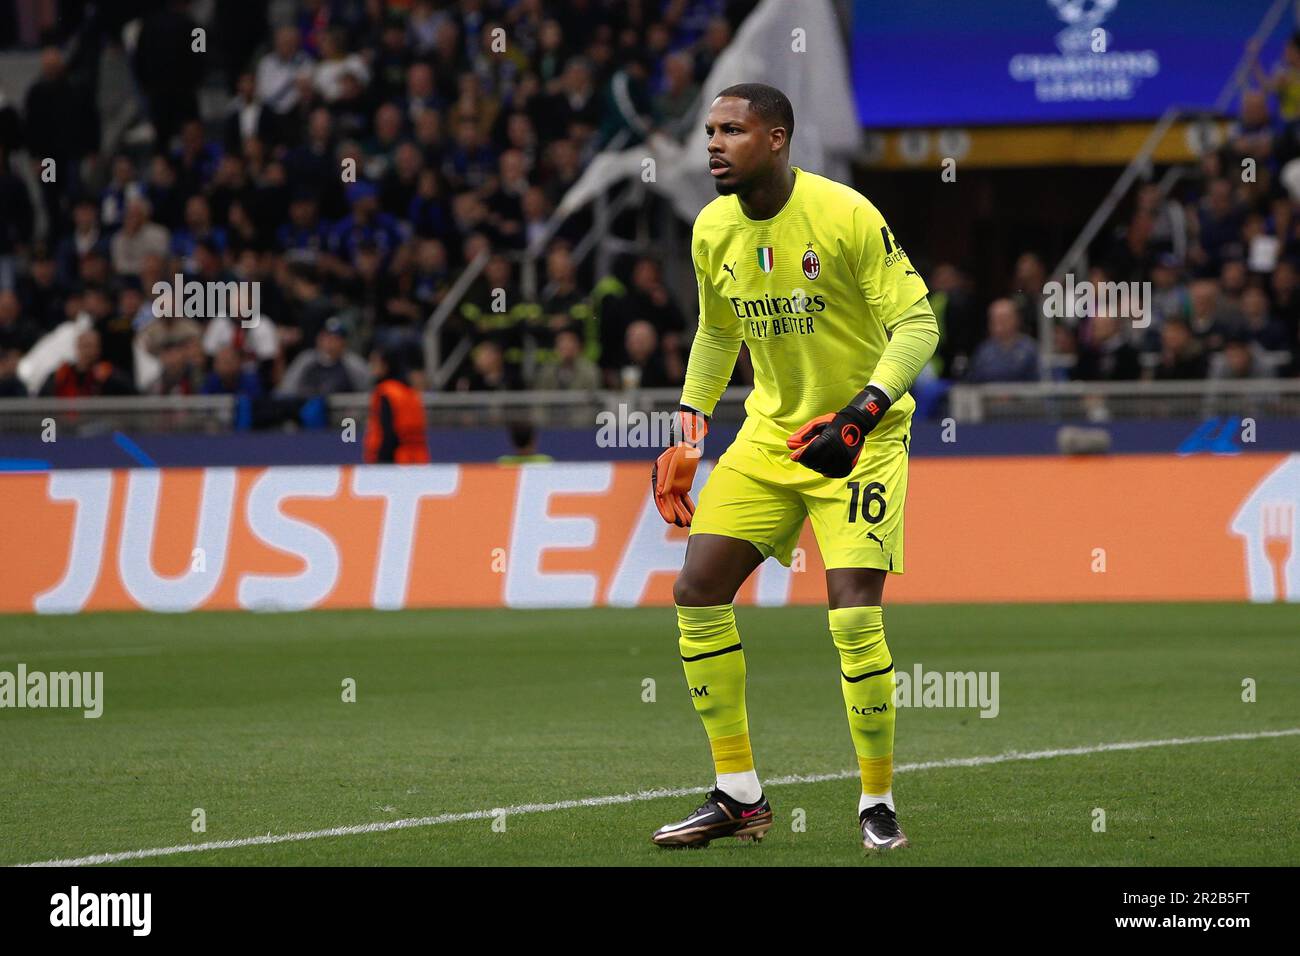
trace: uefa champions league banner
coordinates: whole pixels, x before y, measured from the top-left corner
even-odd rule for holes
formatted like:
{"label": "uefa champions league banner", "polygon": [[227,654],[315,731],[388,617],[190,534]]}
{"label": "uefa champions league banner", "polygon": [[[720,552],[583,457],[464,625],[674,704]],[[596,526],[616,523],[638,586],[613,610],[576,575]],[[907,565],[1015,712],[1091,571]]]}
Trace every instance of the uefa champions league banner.
{"label": "uefa champions league banner", "polygon": [[[851,47],[852,72],[860,122],[868,128],[1156,119],[1171,105],[1213,107],[1244,51],[1245,45],[1274,0],[902,0],[854,0]],[[1269,71],[1280,57],[1283,29],[1262,52],[1262,63]]]}
{"label": "uefa champions league banner", "polygon": [[[462,606],[555,607],[666,605],[685,550],[686,531],[664,524],[650,498],[647,464],[593,464],[378,466],[93,470],[0,475],[0,610],[57,613],[138,608],[173,612],[209,609],[277,610]],[[905,533],[908,573],[890,579],[890,602],[1201,600],[1300,601],[1300,455],[1255,454],[1229,457],[1130,456],[1081,460],[1033,458],[921,459],[912,462]],[[741,591],[740,604],[824,603],[824,576],[811,530],[807,527],[790,569],[768,560]],[[709,474],[707,461],[697,473],[696,491]]]}

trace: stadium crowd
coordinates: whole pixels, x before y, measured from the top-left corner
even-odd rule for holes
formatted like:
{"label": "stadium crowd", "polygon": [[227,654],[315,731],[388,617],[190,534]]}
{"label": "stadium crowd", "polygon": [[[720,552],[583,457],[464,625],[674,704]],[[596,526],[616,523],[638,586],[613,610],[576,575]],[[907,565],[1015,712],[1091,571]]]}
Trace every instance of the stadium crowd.
{"label": "stadium crowd", "polygon": [[[567,222],[545,248],[542,294],[527,300],[513,255],[538,238],[556,204],[593,156],[610,141],[633,142],[657,128],[676,132],[697,103],[700,82],[752,3],[694,0],[619,2],[300,0],[291,20],[271,24],[245,11],[215,29],[245,54],[206,58],[191,52],[192,14],[185,0],[146,5],[131,60],[143,120],[110,156],[100,155],[101,121],[94,105],[94,44],[114,42],[114,30],[82,30],[75,39],[54,36],[40,51],[40,73],[18,104],[0,102],[0,395],[231,393],[307,397],[368,387],[366,354],[375,349],[400,358],[420,384],[425,323],[465,266],[486,251],[489,261],[442,329],[443,355],[467,337],[475,346],[447,384],[452,389],[647,387],[682,381],[685,320],[652,257],[629,260],[617,275],[595,276],[573,262],[572,245],[590,226],[581,214]],[[155,314],[153,288],[178,276],[185,282],[258,284],[258,316]],[[218,82],[230,88],[224,117],[201,117],[199,93]],[[53,160],[56,177],[41,178],[45,160]]]}
{"label": "stadium crowd", "polygon": [[1043,316],[1053,331],[1051,377],[1100,381],[1234,379],[1300,376],[1300,32],[1287,41],[1282,62],[1267,74],[1255,59],[1254,84],[1240,95],[1239,115],[1222,142],[1205,148],[1198,170],[1178,181],[1167,197],[1154,181],[1136,189],[1118,220],[1092,244],[1088,274],[1072,277],[1080,285],[1088,281],[1094,290],[1119,282],[1138,295],[1127,295],[1125,309],[1108,309],[1102,295],[1080,314],[1061,316],[1044,293],[1050,279],[1043,257],[1031,251],[1021,255],[1003,293],[988,305],[982,329],[969,283],[953,265],[938,265],[930,281],[945,334],[939,350],[945,376],[975,382],[1036,381],[1043,376],[1038,334]]}
{"label": "stadium crowd", "polygon": [[[672,386],[682,381],[690,327],[652,256],[637,257],[614,275],[593,275],[571,252],[591,222],[575,215],[548,241],[538,296],[526,297],[514,254],[539,240],[554,207],[594,155],[612,141],[634,142],[655,128],[679,134],[697,104],[702,81],[752,3],[499,0],[297,0],[291,20],[270,24],[261,5],[217,5],[223,56],[206,59],[191,52],[192,15],[185,0],[146,6],[131,56],[143,120],[110,156],[103,155],[92,81],[99,47],[117,40],[109,28],[52,38],[40,52],[40,73],[17,105],[0,100],[0,395],[228,394],[306,398],[369,387],[368,353],[377,350],[406,366],[421,387],[424,326],[465,266],[486,252],[487,264],[441,329],[441,355],[473,343],[446,386],[455,390],[574,389]],[[1053,375],[1091,380],[1239,378],[1300,374],[1300,39],[1275,73],[1242,97],[1240,118],[1227,139],[1166,199],[1154,184],[1140,189],[1119,222],[1092,248],[1092,282],[1152,283],[1146,322],[1096,309],[1078,318],[1054,319]],[[934,369],[945,378],[977,382],[1037,380],[1042,374],[1037,338],[1049,278],[1043,255],[1025,252],[1000,298],[978,290],[954,263],[922,264],[944,335]],[[176,277],[210,283],[258,283],[257,317],[155,315],[153,288]],[[200,118],[199,93],[217,83],[229,91],[224,116]],[[41,176],[47,159],[59,172],[52,181]]]}

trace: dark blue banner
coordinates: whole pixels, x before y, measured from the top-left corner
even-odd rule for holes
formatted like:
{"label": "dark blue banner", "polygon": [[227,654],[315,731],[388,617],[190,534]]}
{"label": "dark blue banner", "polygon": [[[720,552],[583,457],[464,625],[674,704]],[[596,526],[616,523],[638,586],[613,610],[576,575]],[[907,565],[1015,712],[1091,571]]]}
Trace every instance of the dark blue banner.
{"label": "dark blue banner", "polygon": [[[852,33],[852,69],[860,119],[865,127],[1019,124],[1072,121],[1156,119],[1169,105],[1212,106],[1273,0],[871,0],[855,0]],[[1273,42],[1263,50],[1262,63],[1269,72],[1278,60],[1289,15],[1285,15]]]}

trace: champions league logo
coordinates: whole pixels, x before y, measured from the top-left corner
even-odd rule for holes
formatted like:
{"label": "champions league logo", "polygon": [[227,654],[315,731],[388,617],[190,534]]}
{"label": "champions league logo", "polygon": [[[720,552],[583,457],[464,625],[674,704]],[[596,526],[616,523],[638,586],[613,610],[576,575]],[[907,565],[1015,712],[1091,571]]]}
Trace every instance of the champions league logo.
{"label": "champions league logo", "polygon": [[[1091,52],[1093,47],[1094,32],[1118,4],[1118,0],[1048,0],[1062,21],[1067,24],[1067,28],[1056,35],[1057,46],[1064,55]],[[1111,37],[1106,31],[1101,30],[1104,40],[1103,49],[1109,49]]]}
{"label": "champions league logo", "polygon": [[1142,81],[1156,76],[1161,68],[1156,50],[1114,50],[1112,35],[1100,24],[1119,7],[1120,0],[1046,0],[1049,6],[1067,27],[1054,37],[1059,53],[1023,53],[1013,56],[1007,66],[1012,80],[1033,83],[1034,97],[1039,102],[1100,102],[1132,99]]}

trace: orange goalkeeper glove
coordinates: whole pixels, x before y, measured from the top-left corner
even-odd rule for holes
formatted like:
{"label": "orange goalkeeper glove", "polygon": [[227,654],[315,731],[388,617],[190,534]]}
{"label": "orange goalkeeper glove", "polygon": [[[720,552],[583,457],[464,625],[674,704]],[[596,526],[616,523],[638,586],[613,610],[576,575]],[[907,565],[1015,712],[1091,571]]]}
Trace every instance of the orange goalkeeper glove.
{"label": "orange goalkeeper glove", "polygon": [[690,526],[695,507],[689,493],[691,489],[700,457],[703,440],[708,430],[708,416],[682,405],[678,413],[679,440],[660,455],[652,467],[651,484],[656,506],[666,522],[682,527]]}

